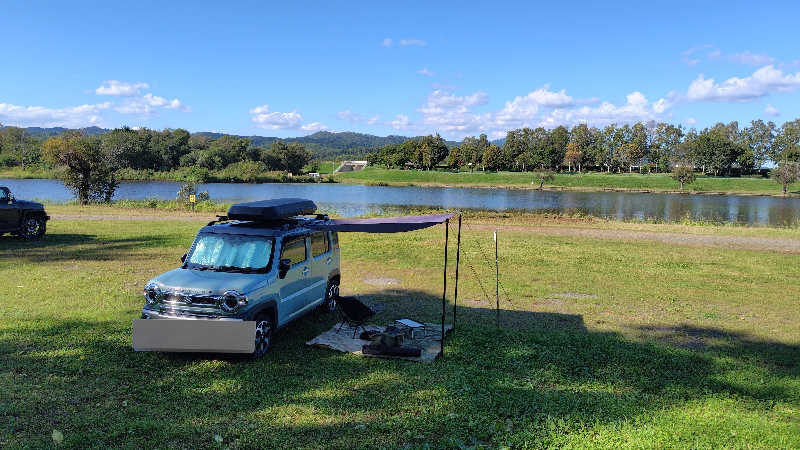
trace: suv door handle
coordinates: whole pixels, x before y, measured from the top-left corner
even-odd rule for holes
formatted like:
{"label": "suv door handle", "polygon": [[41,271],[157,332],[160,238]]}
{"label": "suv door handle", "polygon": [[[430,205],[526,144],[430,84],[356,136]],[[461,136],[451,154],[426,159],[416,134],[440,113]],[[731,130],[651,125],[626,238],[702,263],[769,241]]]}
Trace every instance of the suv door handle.
{"label": "suv door handle", "polygon": [[302,274],[305,276],[307,276],[310,270],[308,266],[305,266],[302,271]]}
{"label": "suv door handle", "polygon": [[332,258],[330,257],[329,256],[326,260],[326,264],[329,265],[332,263]]}

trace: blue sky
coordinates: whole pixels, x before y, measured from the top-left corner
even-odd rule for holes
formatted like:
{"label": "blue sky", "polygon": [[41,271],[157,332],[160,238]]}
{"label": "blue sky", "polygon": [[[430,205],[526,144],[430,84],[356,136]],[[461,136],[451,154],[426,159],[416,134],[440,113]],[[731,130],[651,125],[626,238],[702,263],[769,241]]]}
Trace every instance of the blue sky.
{"label": "blue sky", "polygon": [[0,17],[0,120],[6,126],[140,126],[276,136],[298,136],[321,130],[410,135],[438,132],[451,140],[484,132],[495,138],[521,126],[601,125],[653,119],[702,128],[719,121],[766,119],[780,123],[800,117],[800,38],[796,34],[800,2],[633,2],[620,4],[563,2],[435,2],[129,2],[24,2],[5,2]]}

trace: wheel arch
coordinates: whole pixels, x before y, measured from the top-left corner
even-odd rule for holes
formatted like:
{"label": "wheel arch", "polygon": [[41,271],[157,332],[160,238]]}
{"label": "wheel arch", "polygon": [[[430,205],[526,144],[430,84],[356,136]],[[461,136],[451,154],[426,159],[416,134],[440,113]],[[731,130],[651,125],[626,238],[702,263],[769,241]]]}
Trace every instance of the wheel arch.
{"label": "wheel arch", "polygon": [[272,320],[273,327],[278,328],[278,318],[277,301],[274,299],[270,299],[259,303],[260,304],[250,312],[249,312],[246,319],[249,320],[254,320],[258,317],[265,314]]}

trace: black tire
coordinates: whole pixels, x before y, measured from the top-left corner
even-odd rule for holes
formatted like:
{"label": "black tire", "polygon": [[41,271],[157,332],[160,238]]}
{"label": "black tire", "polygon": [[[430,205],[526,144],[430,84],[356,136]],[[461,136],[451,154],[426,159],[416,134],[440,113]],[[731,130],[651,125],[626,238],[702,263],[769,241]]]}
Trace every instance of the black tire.
{"label": "black tire", "polygon": [[26,239],[34,239],[39,238],[45,234],[46,230],[46,222],[44,219],[36,217],[26,217],[23,221],[22,226],[20,230],[20,236]]}
{"label": "black tire", "polygon": [[274,330],[274,325],[270,316],[262,315],[255,319],[256,323],[255,344],[254,352],[250,355],[254,360],[262,357],[268,352],[271,347],[272,338]]}
{"label": "black tire", "polygon": [[335,312],[338,304],[339,292],[339,285],[338,280],[332,278],[328,283],[326,290],[326,294],[325,299],[322,305],[323,310],[330,313]]}

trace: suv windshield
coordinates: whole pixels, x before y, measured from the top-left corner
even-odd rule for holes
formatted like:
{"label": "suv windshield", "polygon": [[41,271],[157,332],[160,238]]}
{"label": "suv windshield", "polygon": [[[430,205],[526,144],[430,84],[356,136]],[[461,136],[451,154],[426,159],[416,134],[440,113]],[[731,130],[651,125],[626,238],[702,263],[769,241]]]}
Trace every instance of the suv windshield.
{"label": "suv windshield", "polygon": [[186,261],[186,268],[198,270],[207,270],[237,272],[265,272],[269,270],[269,266],[272,256],[274,239],[268,237],[244,235],[208,233],[200,233]]}

